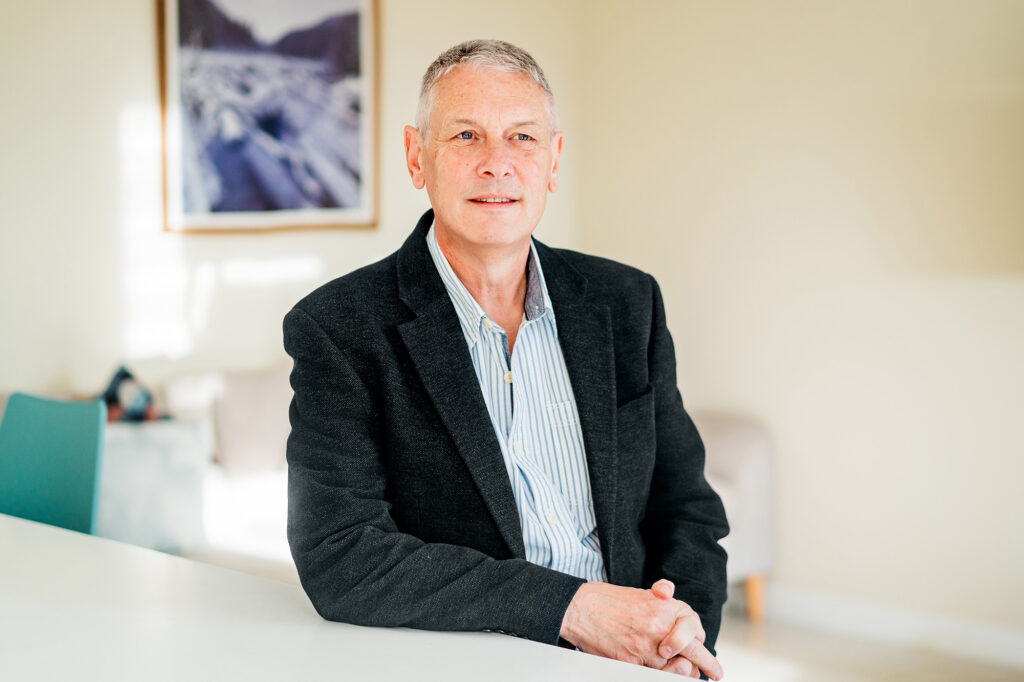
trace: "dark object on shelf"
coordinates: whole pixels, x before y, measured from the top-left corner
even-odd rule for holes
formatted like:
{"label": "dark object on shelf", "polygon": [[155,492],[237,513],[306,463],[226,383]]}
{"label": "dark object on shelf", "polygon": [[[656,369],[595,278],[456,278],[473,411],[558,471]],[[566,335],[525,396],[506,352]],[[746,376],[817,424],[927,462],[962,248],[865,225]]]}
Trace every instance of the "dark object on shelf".
{"label": "dark object on shelf", "polygon": [[116,372],[101,397],[107,406],[107,421],[143,421],[154,420],[162,418],[157,412],[155,407],[152,393],[140,384],[125,367],[121,365]]}

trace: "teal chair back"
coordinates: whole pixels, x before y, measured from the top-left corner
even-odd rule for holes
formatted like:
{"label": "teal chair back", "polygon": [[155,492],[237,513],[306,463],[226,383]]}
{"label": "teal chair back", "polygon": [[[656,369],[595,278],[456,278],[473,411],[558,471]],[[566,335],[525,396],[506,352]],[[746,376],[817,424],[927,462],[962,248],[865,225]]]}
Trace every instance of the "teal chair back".
{"label": "teal chair back", "polygon": [[87,402],[53,400],[15,393],[8,400],[0,427],[0,512],[85,533],[91,533],[96,515],[103,434],[107,407],[100,400]]}

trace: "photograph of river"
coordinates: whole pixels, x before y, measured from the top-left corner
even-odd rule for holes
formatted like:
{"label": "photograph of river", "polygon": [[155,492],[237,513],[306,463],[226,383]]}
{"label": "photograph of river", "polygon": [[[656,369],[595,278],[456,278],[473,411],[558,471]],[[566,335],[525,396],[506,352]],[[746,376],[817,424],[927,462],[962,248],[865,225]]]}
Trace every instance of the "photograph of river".
{"label": "photograph of river", "polygon": [[365,30],[372,1],[362,0],[167,0],[167,56],[167,153],[169,220],[172,229],[266,228],[313,224],[347,224],[372,222],[373,95],[369,70],[372,55]]}

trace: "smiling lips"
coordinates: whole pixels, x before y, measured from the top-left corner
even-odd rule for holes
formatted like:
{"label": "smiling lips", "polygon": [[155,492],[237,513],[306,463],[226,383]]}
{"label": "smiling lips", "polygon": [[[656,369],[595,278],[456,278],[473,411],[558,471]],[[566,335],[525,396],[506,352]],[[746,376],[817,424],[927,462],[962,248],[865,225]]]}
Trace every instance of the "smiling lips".
{"label": "smiling lips", "polygon": [[479,204],[486,204],[496,206],[507,206],[517,202],[518,200],[507,197],[497,196],[483,196],[470,199],[471,202]]}

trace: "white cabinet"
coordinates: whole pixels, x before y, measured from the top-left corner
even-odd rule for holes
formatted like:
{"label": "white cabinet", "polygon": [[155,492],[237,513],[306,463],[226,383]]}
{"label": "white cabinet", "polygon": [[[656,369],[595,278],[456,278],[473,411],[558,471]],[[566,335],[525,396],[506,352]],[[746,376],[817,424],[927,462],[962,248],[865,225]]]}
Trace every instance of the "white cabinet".
{"label": "white cabinet", "polygon": [[162,551],[183,552],[203,545],[203,481],[212,461],[213,451],[212,425],[209,420],[182,421],[167,420],[133,423],[121,422],[107,423],[101,466],[99,501],[95,530],[96,535]]}

